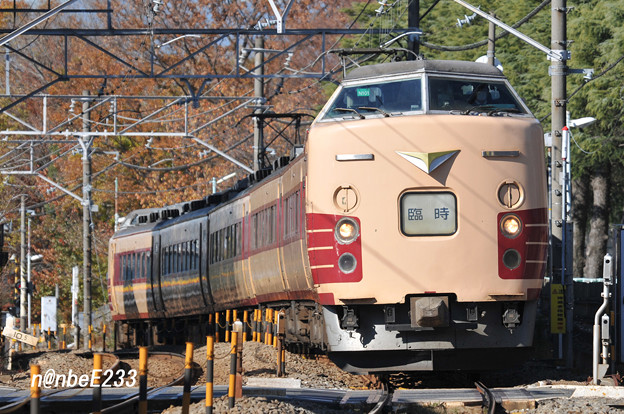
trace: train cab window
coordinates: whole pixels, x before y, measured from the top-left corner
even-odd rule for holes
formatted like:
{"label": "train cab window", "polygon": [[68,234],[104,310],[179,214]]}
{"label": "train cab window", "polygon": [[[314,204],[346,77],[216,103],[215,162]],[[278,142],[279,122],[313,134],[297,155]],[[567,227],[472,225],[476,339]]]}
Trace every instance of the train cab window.
{"label": "train cab window", "polygon": [[404,79],[373,83],[360,84],[349,86],[345,86],[335,98],[325,115],[324,119],[354,119],[376,115],[380,117],[399,115],[406,113],[423,110],[422,99],[422,78],[409,78]]}
{"label": "train cab window", "polygon": [[526,114],[524,107],[520,104],[506,84],[501,81],[489,80],[453,79],[433,77],[429,77],[428,84],[428,92],[429,111],[446,111],[459,110],[467,114],[472,111],[481,112],[500,112]]}

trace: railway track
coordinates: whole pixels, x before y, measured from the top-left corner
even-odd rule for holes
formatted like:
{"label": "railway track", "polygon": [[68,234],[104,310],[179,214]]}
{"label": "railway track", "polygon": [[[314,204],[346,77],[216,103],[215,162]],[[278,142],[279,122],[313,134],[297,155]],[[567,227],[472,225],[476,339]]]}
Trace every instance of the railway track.
{"label": "railway track", "polygon": [[[87,374],[91,380],[90,374],[79,372],[74,374],[70,372],[68,382],[65,374],[56,374],[50,378],[42,373],[39,384],[43,390],[40,399],[40,405],[45,412],[49,409],[64,412],[81,412],[85,402],[93,400],[94,388],[79,386],[64,386],[71,383],[73,377],[77,380]],[[102,388],[110,387],[120,384],[129,384],[124,379],[128,377],[136,376],[137,371],[134,367],[139,365],[135,362],[138,358],[138,351],[122,351],[114,353],[99,353],[102,357]],[[184,378],[184,355],[171,352],[150,352],[148,365],[156,366],[155,373],[163,372],[163,364],[178,367],[173,369],[164,369],[165,375],[155,375],[156,379],[155,385],[148,386],[147,398],[177,384],[181,384]],[[130,387],[128,392],[118,392],[113,396],[106,396],[102,399],[107,406],[101,413],[135,412],[135,406],[139,398],[138,389]],[[31,401],[30,391],[25,390],[21,392],[14,389],[6,389],[11,390],[0,398],[0,414],[17,413],[25,411]],[[84,353],[82,357],[93,357],[92,353]],[[58,385],[62,386],[58,389],[49,389]],[[84,412],[92,412],[91,408]],[[132,382],[138,384],[138,379]]]}
{"label": "railway track", "polygon": [[[247,366],[242,398],[236,400],[237,412],[245,412],[250,409],[279,412],[295,409],[305,412],[344,413],[414,412],[420,406],[450,410],[454,409],[467,413],[493,413],[534,408],[539,400],[559,398],[568,400],[577,387],[584,392],[589,388],[581,385],[562,388],[556,386],[501,388],[489,388],[483,383],[494,384],[498,382],[492,378],[476,384],[467,377],[450,376],[440,377],[436,375],[433,382],[422,376],[395,375],[382,379],[388,382],[388,388],[379,388],[382,382],[371,380],[367,387],[379,389],[349,388],[362,386],[360,381],[346,381],[339,385],[337,379],[341,374],[330,369],[332,365],[292,356],[286,370],[291,374],[291,378],[274,378],[270,369],[272,348],[258,345],[254,348],[251,344],[247,349]],[[176,385],[182,380],[184,356],[173,352],[157,352],[151,351],[148,364],[148,374],[154,379],[149,383],[148,405],[150,412],[161,412],[171,406],[181,406],[183,387]],[[40,398],[42,411],[71,412],[91,412],[93,405],[94,388],[66,388],[45,391]],[[102,388],[103,412],[136,412],[139,388],[133,387]],[[0,414],[11,412],[28,412],[29,391],[0,387]],[[136,365],[137,351],[104,355],[104,368],[130,378]],[[44,367],[56,366],[57,372],[73,365],[75,354],[48,353],[49,359],[42,361]],[[214,412],[227,412],[227,385],[214,385]],[[191,388],[190,401],[203,407],[205,395],[204,377],[195,376],[197,383]],[[221,344],[216,356],[224,356],[230,344]],[[200,357],[205,351],[198,349],[194,359],[203,366]],[[58,365],[59,356],[71,365]],[[229,358],[216,359],[224,366]],[[222,379],[214,384],[227,384]],[[260,348],[271,352],[261,352]],[[609,387],[601,387],[600,392]]]}
{"label": "railway track", "polygon": [[[243,387],[243,399],[237,401],[238,411],[276,401],[313,412],[320,409],[324,412],[358,413],[367,412],[371,414],[378,414],[384,412],[411,412],[418,407],[437,407],[455,408],[467,413],[482,413],[485,407],[487,414],[506,412],[506,410],[530,409],[535,407],[536,401],[543,399],[571,397],[574,391],[568,388],[554,389],[549,387],[489,389],[482,384],[478,384],[472,389],[436,389],[398,390],[390,391],[386,388],[373,390],[349,390],[305,388]],[[92,411],[90,403],[93,389],[64,389],[53,391],[42,396],[41,402],[43,409],[58,412],[88,413]],[[104,402],[107,406],[102,413],[124,413],[136,412],[136,404],[138,400],[138,388],[108,389],[104,394]],[[148,403],[150,412],[160,412],[173,405],[181,405],[182,393],[182,386],[167,385],[151,388],[148,393]],[[18,412],[27,412],[28,397],[24,396],[17,401],[10,401],[12,397],[0,388],[1,413]],[[198,403],[205,398],[205,386],[193,387],[191,394],[191,403]],[[215,400],[221,399],[225,408],[227,386],[218,385],[214,387]],[[215,406],[215,412],[221,412],[218,402]],[[18,391],[24,394],[28,391]]]}

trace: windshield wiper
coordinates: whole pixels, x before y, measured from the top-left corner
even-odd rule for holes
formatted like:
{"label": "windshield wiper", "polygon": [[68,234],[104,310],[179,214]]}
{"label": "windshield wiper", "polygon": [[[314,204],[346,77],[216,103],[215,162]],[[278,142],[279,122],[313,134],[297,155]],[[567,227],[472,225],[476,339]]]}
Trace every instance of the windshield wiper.
{"label": "windshield wiper", "polygon": [[389,117],[390,115],[386,112],[380,108],[374,107],[358,107],[358,110],[379,111],[378,112],[382,113],[384,117]]}
{"label": "windshield wiper", "polygon": [[489,112],[488,111],[488,115],[493,115],[497,113],[523,113],[523,112],[516,108],[497,108],[493,110]]}
{"label": "windshield wiper", "polygon": [[339,112],[352,112],[358,115],[360,119],[366,119],[364,118],[366,117],[356,110],[352,108],[335,108],[332,110]]}
{"label": "windshield wiper", "polygon": [[489,111],[499,109],[491,105],[486,104],[484,105],[476,105],[462,112],[463,115],[467,115],[471,113],[472,112],[487,112],[489,115]]}

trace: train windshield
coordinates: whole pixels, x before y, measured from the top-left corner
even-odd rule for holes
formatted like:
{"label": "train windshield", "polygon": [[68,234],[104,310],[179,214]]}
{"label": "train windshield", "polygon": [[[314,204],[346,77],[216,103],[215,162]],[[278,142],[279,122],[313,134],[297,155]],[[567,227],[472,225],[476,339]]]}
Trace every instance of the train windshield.
{"label": "train windshield", "polygon": [[421,78],[401,80],[345,86],[338,95],[325,115],[324,119],[343,118],[363,118],[369,115],[376,114],[383,116],[396,115],[394,114],[423,110]]}
{"label": "train windshield", "polygon": [[[461,115],[477,114],[500,115],[519,114],[523,115],[528,113],[526,107],[522,104],[506,82],[496,79],[452,78],[429,75],[423,78],[412,78],[365,83],[345,84],[324,114],[323,119],[362,119],[372,117],[384,117],[427,112],[442,112]],[[426,88],[423,94],[423,84]]]}
{"label": "train windshield", "polygon": [[429,110],[436,111],[451,111],[456,110],[467,114],[471,112],[500,112],[526,114],[525,108],[520,104],[506,84],[500,81],[487,80],[454,79],[429,77]]}

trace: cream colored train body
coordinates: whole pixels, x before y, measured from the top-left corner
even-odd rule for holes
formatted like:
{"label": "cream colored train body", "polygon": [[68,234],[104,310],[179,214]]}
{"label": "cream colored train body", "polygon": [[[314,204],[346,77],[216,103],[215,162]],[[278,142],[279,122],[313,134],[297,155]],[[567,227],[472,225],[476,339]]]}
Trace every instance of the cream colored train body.
{"label": "cream colored train body", "polygon": [[[349,74],[311,126],[302,155],[277,163],[272,174],[260,180],[219,200],[207,200],[202,207],[172,219],[133,228],[118,233],[111,243],[110,269],[119,269],[119,252],[135,238],[145,238],[133,248],[146,250],[162,264],[163,236],[168,232],[192,231],[204,219],[205,237],[179,239],[199,262],[174,275],[178,286],[188,286],[192,291],[163,295],[161,285],[167,281],[156,264],[136,286],[134,306],[118,274],[111,279],[111,298],[118,321],[161,320],[236,308],[269,307],[284,310],[287,342],[325,349],[333,360],[348,371],[361,372],[480,368],[516,359],[517,352],[532,346],[537,301],[545,270],[548,232],[543,137],[541,127],[497,69],[472,62],[416,61],[362,67]],[[144,307],[131,315],[132,306]]]}

